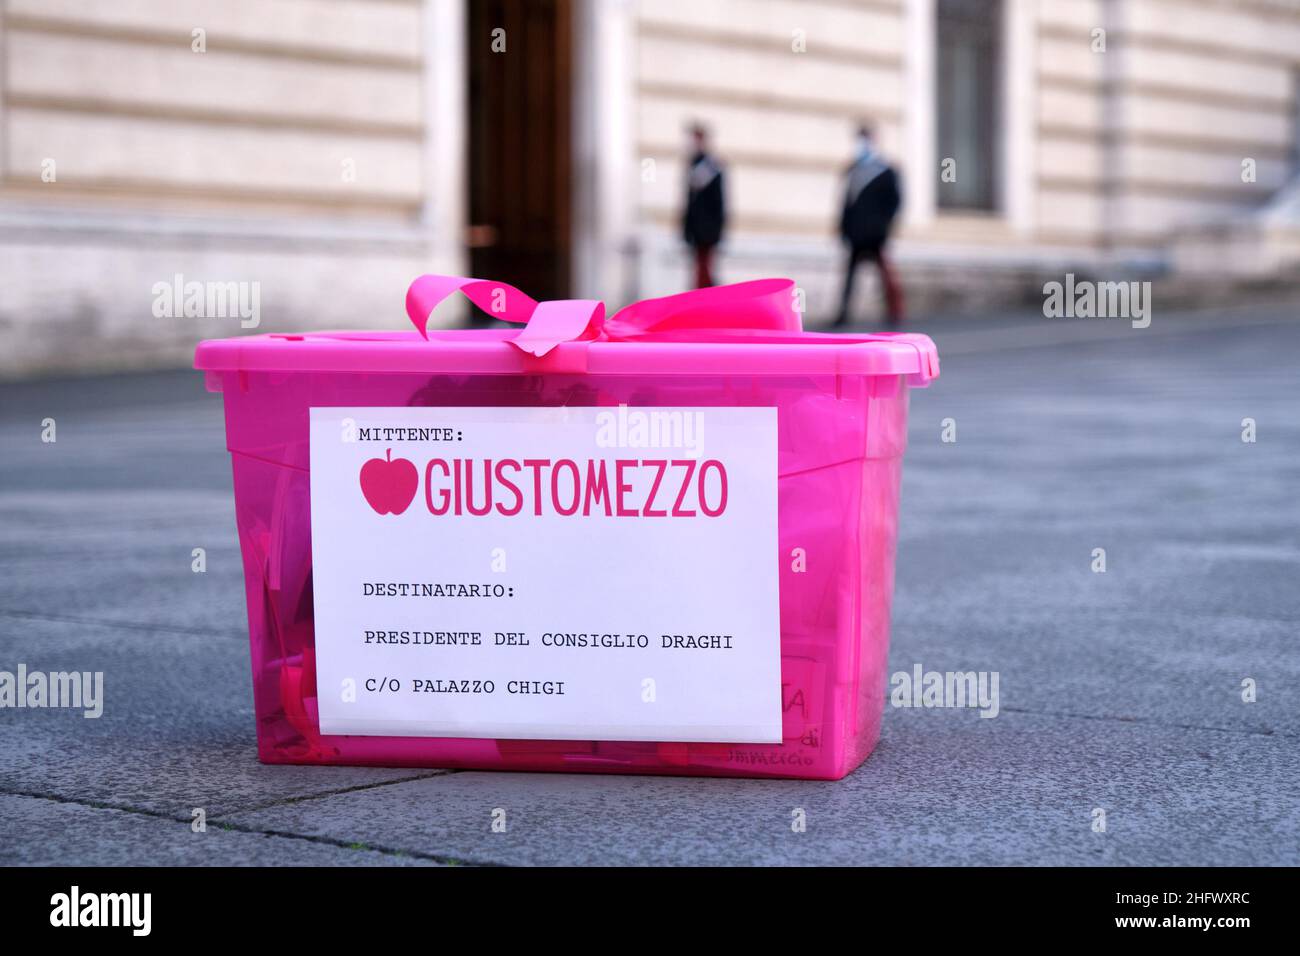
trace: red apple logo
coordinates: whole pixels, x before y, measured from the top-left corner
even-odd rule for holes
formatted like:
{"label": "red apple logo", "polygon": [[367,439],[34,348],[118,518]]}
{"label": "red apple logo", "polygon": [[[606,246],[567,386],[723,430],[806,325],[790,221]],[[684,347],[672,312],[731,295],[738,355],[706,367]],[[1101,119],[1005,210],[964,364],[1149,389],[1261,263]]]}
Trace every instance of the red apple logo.
{"label": "red apple logo", "polygon": [[372,458],[363,465],[360,474],[361,490],[368,503],[379,514],[401,514],[408,508],[415,496],[418,485],[418,473],[414,463],[405,459],[391,459],[391,448],[386,451],[386,459]]}

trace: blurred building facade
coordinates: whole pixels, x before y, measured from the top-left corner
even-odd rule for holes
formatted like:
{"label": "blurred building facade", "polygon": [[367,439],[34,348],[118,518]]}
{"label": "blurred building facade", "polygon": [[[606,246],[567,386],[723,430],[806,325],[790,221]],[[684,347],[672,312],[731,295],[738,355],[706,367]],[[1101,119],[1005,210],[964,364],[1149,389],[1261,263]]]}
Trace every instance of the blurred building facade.
{"label": "blurred building facade", "polygon": [[515,282],[537,297],[601,297],[611,304],[682,289],[690,273],[678,230],[688,124],[704,121],[728,167],[730,231],[719,262],[722,281],[789,274],[805,289],[810,320],[831,312],[842,259],[834,231],[854,124],[868,117],[903,174],[906,198],[897,254],[914,299],[936,308],[1021,301],[1043,277],[1068,271],[1142,276],[1167,272],[1285,274],[1300,257],[1296,177],[1300,140],[1300,0],[251,0],[3,0],[0,127],[1,375],[57,367],[130,365],[182,357],[198,337],[240,333],[238,316],[158,316],[159,282],[257,283],[261,331],[401,326],[404,285],[421,271],[479,274]]}

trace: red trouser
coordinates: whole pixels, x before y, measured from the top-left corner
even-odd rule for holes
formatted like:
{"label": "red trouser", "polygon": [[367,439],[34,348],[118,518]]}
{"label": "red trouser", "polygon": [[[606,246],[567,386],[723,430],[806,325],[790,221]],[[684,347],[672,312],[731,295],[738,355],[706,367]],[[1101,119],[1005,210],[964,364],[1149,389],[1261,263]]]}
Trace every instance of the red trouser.
{"label": "red trouser", "polygon": [[849,311],[857,268],[862,261],[875,261],[880,271],[886,308],[886,322],[891,327],[900,325],[905,317],[902,288],[896,272],[883,247],[851,247],[848,257],[840,312],[835,325],[846,325],[849,321]]}
{"label": "red trouser", "polygon": [[704,288],[713,286],[712,265],[713,256],[716,246],[694,246],[694,250],[696,271],[695,276],[695,288]]}

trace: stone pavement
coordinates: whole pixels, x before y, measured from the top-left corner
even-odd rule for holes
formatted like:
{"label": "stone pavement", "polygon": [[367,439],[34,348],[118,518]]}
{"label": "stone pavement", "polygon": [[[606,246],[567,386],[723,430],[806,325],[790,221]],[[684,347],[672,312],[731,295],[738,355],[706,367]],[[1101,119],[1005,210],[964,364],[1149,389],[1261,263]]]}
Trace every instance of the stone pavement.
{"label": "stone pavement", "polygon": [[[1146,331],[1112,320],[1007,318],[927,325],[939,344],[944,374],[931,390],[914,392],[906,467],[890,670],[998,671],[1001,713],[983,720],[973,711],[888,708],[879,750],[849,779],[835,783],[260,766],[256,759],[242,588],[220,402],[189,372],[0,385],[0,670],[103,670],[107,703],[101,720],[57,710],[0,710],[0,864],[588,864],[1300,864],[1300,325],[1294,305],[1213,314],[1158,316]],[[491,808],[508,808],[508,832],[490,832]],[[207,574],[190,572],[193,547],[207,548]],[[43,418],[57,419],[57,443],[40,442]],[[1245,417],[1257,420],[1258,442],[1240,441]],[[807,832],[791,832],[791,810],[805,808]],[[1106,548],[1106,573],[1092,572],[1093,548]],[[207,832],[191,832],[192,809],[204,808]],[[957,442],[940,441],[943,419],[955,419]],[[1242,701],[1243,679],[1256,681],[1257,701]],[[1094,832],[1094,810],[1105,810],[1106,832]]]}

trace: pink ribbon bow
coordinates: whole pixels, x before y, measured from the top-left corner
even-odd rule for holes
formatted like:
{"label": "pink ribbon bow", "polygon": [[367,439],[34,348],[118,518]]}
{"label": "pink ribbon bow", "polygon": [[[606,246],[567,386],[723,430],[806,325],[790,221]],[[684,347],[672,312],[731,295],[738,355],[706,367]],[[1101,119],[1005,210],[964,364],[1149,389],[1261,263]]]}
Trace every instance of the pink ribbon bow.
{"label": "pink ribbon bow", "polygon": [[802,332],[802,323],[795,305],[795,288],[792,280],[772,278],[696,290],[632,303],[606,320],[604,303],[598,300],[559,300],[538,302],[511,285],[496,281],[437,275],[422,275],[411,283],[406,296],[407,315],[424,338],[428,338],[428,319],[433,309],[456,290],[491,317],[525,326],[509,341],[521,350],[536,357],[544,356],[560,343],[572,341],[625,341],[648,337],[661,339],[693,338],[704,332],[718,332],[736,336]]}

